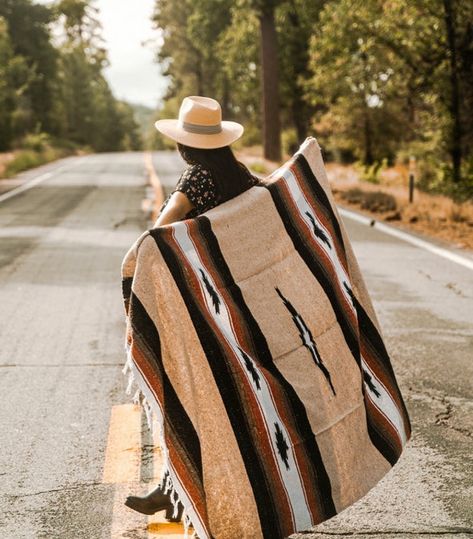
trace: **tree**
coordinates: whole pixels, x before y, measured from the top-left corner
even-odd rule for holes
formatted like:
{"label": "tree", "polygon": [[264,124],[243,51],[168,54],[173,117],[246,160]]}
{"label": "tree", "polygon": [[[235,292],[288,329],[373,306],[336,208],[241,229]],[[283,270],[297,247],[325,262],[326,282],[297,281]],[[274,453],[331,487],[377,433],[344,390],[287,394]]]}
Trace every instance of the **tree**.
{"label": "tree", "polygon": [[14,116],[18,106],[18,96],[21,92],[22,85],[18,76],[18,71],[26,72],[23,58],[14,56],[11,42],[8,33],[8,27],[6,21],[0,17],[0,151],[8,150],[14,137]]}
{"label": "tree", "polygon": [[[367,106],[362,123],[366,162],[370,160],[369,142],[379,137],[373,127],[373,116],[387,115],[383,128],[389,128],[388,117],[397,122],[397,135],[388,129],[383,134],[385,141],[376,152],[386,154],[386,148],[400,149],[408,143],[423,144],[433,160],[450,160],[451,179],[460,182],[463,158],[473,129],[467,119],[472,113],[472,100],[468,98],[471,78],[473,8],[472,4],[445,0],[417,0],[413,3],[402,0],[391,0],[387,3],[380,0],[357,1],[353,0],[338,0],[326,5],[321,17],[321,24],[312,39],[310,53],[313,76],[306,89],[307,98],[324,108],[330,116],[342,102],[355,108],[344,110],[343,114],[357,115],[364,101],[356,100],[356,95],[365,92],[365,100],[378,106]],[[349,136],[353,148],[357,145],[357,140]],[[319,120],[323,119],[323,113],[318,113]],[[365,61],[365,70],[359,63]],[[382,73],[386,81],[379,80]],[[437,166],[438,171],[446,168]]]}
{"label": "tree", "polygon": [[275,20],[275,10],[281,0],[249,0],[249,5],[257,14],[260,25],[260,53],[261,75],[261,105],[263,124],[263,145],[265,158],[278,161],[281,159],[281,133],[279,87],[279,58],[278,41]]}
{"label": "tree", "polygon": [[[57,75],[57,63],[58,55],[50,40],[49,25],[54,17],[53,11],[47,6],[32,3],[31,0],[3,0],[0,4],[0,16],[4,18],[7,24],[7,29],[12,51],[15,57],[21,57],[29,70],[29,82],[22,92],[22,108],[25,113],[23,119],[25,130],[40,129],[50,131],[55,131],[54,108],[55,104]],[[28,118],[30,124],[25,124]]]}
{"label": "tree", "polygon": [[61,0],[56,7],[59,20],[63,29],[63,40],[61,46],[60,68],[62,99],[65,120],[64,125],[66,138],[82,145],[88,145],[98,151],[113,151],[137,146],[137,124],[130,121],[130,110],[116,100],[103,74],[103,69],[109,64],[101,35],[101,26],[98,20],[98,12],[93,4],[93,0]]}
{"label": "tree", "polygon": [[309,67],[309,41],[318,22],[320,13],[326,1],[322,0],[307,3],[303,0],[284,0],[279,6],[276,12],[276,22],[278,37],[280,45],[280,63],[281,67],[280,88],[283,105],[280,110],[285,116],[284,124],[288,126],[292,124],[296,132],[295,147],[307,137],[310,127],[310,120],[314,110],[305,98],[304,83],[311,75]]}

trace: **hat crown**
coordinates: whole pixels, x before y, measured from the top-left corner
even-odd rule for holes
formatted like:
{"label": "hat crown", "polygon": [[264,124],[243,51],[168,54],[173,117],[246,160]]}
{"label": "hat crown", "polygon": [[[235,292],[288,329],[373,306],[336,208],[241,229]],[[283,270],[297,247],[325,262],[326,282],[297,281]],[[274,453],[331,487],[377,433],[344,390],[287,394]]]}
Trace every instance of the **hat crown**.
{"label": "hat crown", "polygon": [[188,96],[183,99],[179,112],[179,118],[180,122],[185,122],[189,124],[193,124],[207,126],[213,126],[221,124],[222,114],[220,104],[214,99],[208,97],[198,96]]}

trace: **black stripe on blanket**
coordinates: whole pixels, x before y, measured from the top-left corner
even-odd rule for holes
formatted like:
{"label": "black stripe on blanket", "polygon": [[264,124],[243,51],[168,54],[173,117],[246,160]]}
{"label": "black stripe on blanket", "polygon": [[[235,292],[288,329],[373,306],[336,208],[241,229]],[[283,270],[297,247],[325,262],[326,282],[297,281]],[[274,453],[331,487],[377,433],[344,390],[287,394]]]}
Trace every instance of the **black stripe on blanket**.
{"label": "black stripe on blanket", "polygon": [[[356,306],[360,328],[360,338],[364,339],[366,345],[370,347],[371,351],[371,357],[376,359],[378,368],[384,372],[386,377],[390,383],[388,389],[389,393],[396,396],[396,404],[399,410],[403,420],[407,439],[409,439],[411,434],[411,426],[410,419],[395,376],[385,345],[376,328],[360,303],[355,297]],[[399,458],[403,448],[397,444],[387,436],[385,432],[368,414],[368,419],[370,426],[369,432],[371,438],[376,440],[376,447],[382,446],[386,451],[385,458],[389,461],[391,465],[395,464]]]}
{"label": "black stripe on blanket", "polygon": [[[327,195],[319,182],[315,177],[311,168],[305,157],[301,152],[296,157],[295,162],[302,172],[305,178],[307,178],[307,185],[312,192],[316,200],[320,202],[321,208],[328,217],[329,222],[331,223],[334,229],[336,239],[341,248],[341,253],[346,253],[343,238],[338,220],[336,217]],[[347,264],[345,256],[342,262],[346,268]]]}
{"label": "black stripe on blanket", "polygon": [[210,220],[202,214],[198,221],[201,236],[207,245],[207,250],[225,283],[225,287],[242,314],[241,318],[245,321],[251,339],[254,344],[252,352],[259,363],[267,369],[283,388],[288,398],[290,410],[294,425],[300,437],[304,442],[304,449],[311,462],[314,484],[319,497],[319,508],[324,521],[337,513],[332,496],[330,480],[322,459],[321,454],[309,421],[305,407],[292,385],[286,380],[275,364],[266,339],[257,322],[245,301],[240,288],[236,283],[225,260],[216,237],[212,230]]}
{"label": "black stripe on blanket", "polygon": [[330,277],[326,272],[324,267],[313,251],[308,247],[304,237],[302,237],[293,222],[293,216],[288,210],[285,200],[280,191],[278,182],[263,185],[270,193],[283,224],[296,250],[304,261],[323,289],[329,299],[347,345],[355,361],[360,367],[360,354],[358,338],[351,325],[346,319],[345,311],[338,298]]}
{"label": "black stripe on blanket", "polygon": [[122,293],[125,309],[126,314],[129,314],[128,313],[130,298],[132,291],[132,287],[133,277],[124,277],[126,278],[122,278]]}
{"label": "black stripe on blanket", "polygon": [[169,379],[162,363],[160,339],[157,329],[136,294],[132,293],[130,301],[131,317],[134,333],[134,337],[139,339],[138,345],[149,361],[153,361],[153,368],[162,382],[165,407],[166,413],[164,417],[166,432],[172,436],[172,441],[180,443],[180,455],[188,461],[187,468],[194,470],[196,485],[202,494],[204,494],[202,460],[199,438],[193,424],[178,397]]}
{"label": "black stripe on blanket", "polygon": [[[234,379],[226,361],[221,360],[225,357],[226,351],[203,315],[196,301],[193,290],[189,288],[189,282],[183,271],[183,266],[165,239],[162,228],[150,229],[150,234],[154,239],[171,273],[182,296],[211,369],[218,388],[238,444],[239,448],[254,495],[257,507],[264,539],[274,539],[282,537],[278,513],[273,501],[271,489],[267,483],[264,471],[264,465],[260,460],[260,455],[255,449],[244,405],[238,398],[239,392],[234,383]],[[201,215],[195,219],[202,219]]]}

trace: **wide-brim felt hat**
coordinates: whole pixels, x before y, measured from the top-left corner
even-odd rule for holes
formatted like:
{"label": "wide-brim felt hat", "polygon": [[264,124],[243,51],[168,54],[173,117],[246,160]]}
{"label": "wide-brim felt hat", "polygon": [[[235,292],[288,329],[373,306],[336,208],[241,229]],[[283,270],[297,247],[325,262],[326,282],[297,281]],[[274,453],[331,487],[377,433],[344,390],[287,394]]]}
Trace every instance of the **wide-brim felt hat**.
{"label": "wide-brim felt hat", "polygon": [[230,144],[242,136],[244,129],[243,125],[233,121],[223,121],[220,104],[213,98],[201,96],[187,96],[182,100],[178,119],[160,119],[154,123],[157,130],[174,140],[185,145],[197,148],[209,149],[222,147]]}

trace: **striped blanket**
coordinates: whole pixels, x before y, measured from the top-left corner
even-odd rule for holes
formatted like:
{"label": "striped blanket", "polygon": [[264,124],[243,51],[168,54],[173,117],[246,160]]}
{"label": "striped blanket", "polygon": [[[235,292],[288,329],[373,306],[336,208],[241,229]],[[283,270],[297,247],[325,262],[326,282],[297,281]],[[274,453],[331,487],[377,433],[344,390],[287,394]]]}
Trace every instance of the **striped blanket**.
{"label": "striped blanket", "polygon": [[142,403],[152,428],[157,430],[165,458],[166,486],[177,509],[178,500],[183,503],[186,538],[191,524],[198,539],[278,539],[308,529],[341,511],[367,493],[386,473],[398,459],[410,435],[410,423],[371,300],[331,192],[317,139],[309,136],[290,160],[258,185],[199,216],[143,232],[126,254],[122,266],[127,359],[123,372],[129,376],[128,394],[136,386],[135,401]]}

